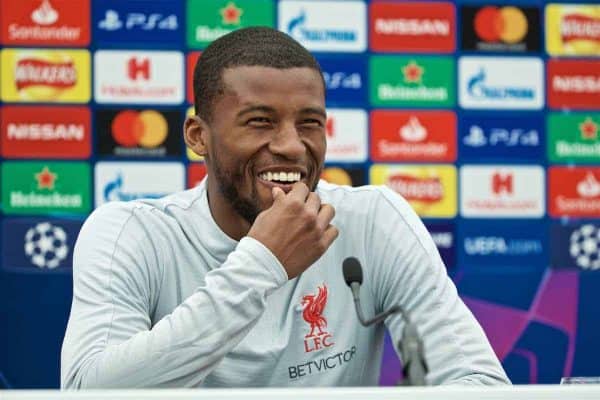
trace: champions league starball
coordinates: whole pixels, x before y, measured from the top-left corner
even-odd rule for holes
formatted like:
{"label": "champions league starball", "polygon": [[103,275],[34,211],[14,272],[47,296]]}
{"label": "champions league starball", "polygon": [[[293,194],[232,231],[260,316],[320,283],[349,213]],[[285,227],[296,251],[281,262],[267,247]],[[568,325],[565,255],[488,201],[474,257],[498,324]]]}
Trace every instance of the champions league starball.
{"label": "champions league starball", "polygon": [[583,269],[590,270],[596,270],[600,269],[600,248],[599,244],[600,240],[600,231],[593,224],[586,224],[577,229],[571,234],[570,241],[570,254],[574,259],[577,266]]}
{"label": "champions league starball", "polygon": [[67,236],[65,232],[61,227],[55,226],[47,222],[42,222],[29,229],[25,235],[25,254],[29,257],[32,264],[40,268],[44,268],[53,269],[58,267],[62,261],[66,259],[69,251],[67,243]]}

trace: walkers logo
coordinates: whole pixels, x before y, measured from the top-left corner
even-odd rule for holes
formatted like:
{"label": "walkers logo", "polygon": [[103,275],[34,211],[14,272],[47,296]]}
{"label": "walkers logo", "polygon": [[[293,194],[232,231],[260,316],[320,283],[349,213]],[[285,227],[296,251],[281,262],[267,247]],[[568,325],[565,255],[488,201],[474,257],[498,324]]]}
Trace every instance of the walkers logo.
{"label": "walkers logo", "polygon": [[[547,66],[548,105],[553,108],[569,108],[596,109],[600,108],[600,61],[549,60]],[[600,20],[598,26],[600,30]]]}
{"label": "walkers logo", "polygon": [[367,116],[365,111],[360,109],[327,109],[328,116],[326,126],[327,147],[326,158],[326,162],[364,162],[367,158],[367,139],[368,133]]}
{"label": "walkers logo", "polygon": [[457,203],[456,196],[456,168],[451,165],[397,165],[375,164],[370,168],[370,183],[376,185],[386,185],[404,197],[418,214],[423,217],[453,218],[456,214]]}
{"label": "walkers logo", "polygon": [[2,68],[1,75],[2,79],[1,96],[3,101],[12,102],[79,102],[84,103],[90,100],[90,60],[88,50],[4,49],[0,52]]}
{"label": "walkers logo", "polygon": [[453,3],[439,2],[422,3],[414,2],[401,3],[379,2],[370,4],[370,27],[371,49],[375,51],[382,51],[438,52],[449,53],[455,51],[455,11]]}
{"label": "walkers logo", "polygon": [[195,67],[200,56],[202,52],[196,51],[195,52],[191,52],[187,54],[186,59],[186,74],[187,82],[186,91],[187,103],[194,104],[193,78]]}
{"label": "walkers logo", "polygon": [[279,2],[278,23],[278,28],[298,41],[309,50],[314,51],[337,52],[363,52],[366,48],[366,4],[361,1],[325,1],[283,1]]}
{"label": "walkers logo", "polygon": [[370,92],[371,103],[377,106],[429,106],[450,107],[454,105],[455,92],[454,81],[454,64],[452,59],[448,57],[404,56],[371,56],[370,61],[370,75],[371,79]]}
{"label": "walkers logo", "polygon": [[100,103],[180,104],[183,100],[183,57],[181,53],[170,51],[109,51],[101,50],[96,52],[94,57],[95,79],[95,100]]}
{"label": "walkers logo", "polygon": [[127,201],[145,198],[159,198],[178,191],[184,190],[185,178],[185,171],[182,163],[172,162],[98,162],[95,167],[95,206],[97,207],[109,201]]}
{"label": "walkers logo", "polygon": [[541,59],[526,57],[504,57],[500,59],[488,57],[460,57],[459,62],[459,102],[461,107],[471,109],[541,109],[544,104],[543,77],[543,65]]}
{"label": "walkers logo", "polygon": [[90,111],[85,107],[4,106],[0,111],[1,135],[1,153],[3,157],[10,158],[86,158],[90,156],[91,148],[91,134]]}
{"label": "walkers logo", "polygon": [[587,5],[547,4],[546,9],[546,45],[548,53],[555,56],[565,55],[578,56],[596,56],[600,55],[600,5],[586,4]]}
{"label": "walkers logo", "polygon": [[187,0],[187,42],[189,47],[196,48],[205,48],[208,44],[222,36],[237,29],[253,26],[263,26],[274,27],[273,17],[275,13],[273,2],[269,0]]}
{"label": "walkers logo", "polygon": [[43,219],[20,218],[16,219],[5,219],[3,223],[2,248],[2,267],[7,268],[33,268],[39,270],[60,270],[72,267],[72,251],[79,231],[82,225],[82,221],[62,219]]}
{"label": "walkers logo", "polygon": [[327,101],[333,104],[362,104],[366,102],[367,78],[366,73],[367,67],[365,57],[349,56],[343,58],[323,57],[319,57],[318,60],[322,70],[327,91],[326,95]]}
{"label": "walkers logo", "polygon": [[30,267],[42,270],[63,269],[72,267],[72,250],[82,223],[74,220],[40,219],[8,219],[3,221],[3,256],[2,264],[4,268],[25,268]]}
{"label": "walkers logo", "polygon": [[203,163],[190,163],[187,167],[187,188],[191,188],[195,187],[200,184],[202,180],[203,180],[207,173],[206,169],[206,165]]}
{"label": "walkers logo", "polygon": [[160,111],[149,109],[147,110],[99,110],[96,114],[96,128],[98,143],[98,152],[102,154],[131,157],[154,157],[177,156],[181,155],[181,138],[182,115],[180,111]]}
{"label": "walkers logo", "polygon": [[486,52],[536,52],[540,50],[540,13],[538,7],[527,7],[485,5],[487,6],[461,6],[462,24],[462,50],[476,50]]}
{"label": "walkers logo", "polygon": [[361,186],[366,184],[364,169],[355,167],[353,168],[343,167],[337,167],[331,166],[323,169],[322,173],[320,178],[330,183],[339,185],[354,186]]}
{"label": "walkers logo", "polygon": [[501,116],[491,115],[479,116],[462,115],[460,122],[460,151],[461,159],[479,161],[483,159],[492,160],[542,160],[545,152],[543,143],[544,133],[543,129],[544,123],[543,116],[516,116],[512,115]]}
{"label": "walkers logo", "polygon": [[575,168],[567,167],[549,167],[549,212],[551,216],[556,217],[570,216],[575,217],[590,217],[595,218],[600,217],[600,168],[596,167],[579,167]]}
{"label": "walkers logo", "polygon": [[302,314],[303,318],[309,326],[309,332],[305,335],[304,344],[304,349],[306,353],[324,349],[334,345],[333,336],[327,332],[327,320],[323,315],[327,302],[328,291],[327,287],[324,283],[322,286],[318,286],[318,293],[303,295],[301,303],[303,311]]}
{"label": "walkers logo", "polygon": [[455,264],[455,245],[454,232],[455,230],[453,225],[445,223],[446,224],[434,223],[436,224],[427,223],[426,227],[430,234],[438,250],[445,265],[449,269],[454,268]]}
{"label": "walkers logo", "polygon": [[0,3],[0,24],[1,28],[0,39],[4,45],[79,46],[85,46],[89,44],[90,38],[90,0],[19,0],[18,2],[4,1]]}
{"label": "walkers logo", "polygon": [[3,162],[2,177],[1,181],[3,210],[6,214],[44,214],[61,213],[84,214],[90,212],[90,177],[88,164],[81,162]]}
{"label": "walkers logo", "polygon": [[389,111],[377,110],[371,112],[371,158],[375,161],[388,161],[392,162],[413,161],[436,162],[452,162],[456,160],[456,115],[450,111]]}
{"label": "walkers logo", "polygon": [[547,254],[548,239],[546,229],[531,229],[531,222],[493,221],[495,222],[480,222],[476,224],[472,222],[464,223],[459,226],[459,240],[462,246],[459,251],[459,264],[467,266],[517,266],[521,265],[536,266],[544,266],[548,265]]}
{"label": "walkers logo", "polygon": [[551,238],[553,245],[551,248],[551,266],[554,268],[574,268],[586,270],[600,270],[600,227],[595,223],[569,224],[565,225],[557,223],[551,227]]}
{"label": "walkers logo", "polygon": [[505,165],[477,166],[466,165],[460,168],[461,193],[461,214],[465,217],[512,217],[516,218],[529,217],[543,217],[545,209],[544,169],[538,166],[509,166]]}
{"label": "walkers logo", "polygon": [[182,41],[184,7],[183,2],[175,2],[168,0],[149,0],[135,1],[113,0],[93,1],[94,29],[94,38],[97,43],[174,43],[178,44]]}
{"label": "walkers logo", "polygon": [[549,141],[548,146],[548,158],[553,162],[600,162],[600,141],[598,137],[600,126],[600,113],[580,114],[565,114],[553,113],[548,116],[547,125]]}

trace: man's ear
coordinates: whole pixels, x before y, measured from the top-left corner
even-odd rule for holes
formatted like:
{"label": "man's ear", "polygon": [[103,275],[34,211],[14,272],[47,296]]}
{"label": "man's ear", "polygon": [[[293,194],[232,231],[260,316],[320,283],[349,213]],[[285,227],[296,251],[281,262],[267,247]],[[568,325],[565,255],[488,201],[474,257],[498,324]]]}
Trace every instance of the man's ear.
{"label": "man's ear", "polygon": [[184,140],[188,148],[198,155],[203,157],[207,155],[208,126],[197,114],[186,118],[184,125]]}

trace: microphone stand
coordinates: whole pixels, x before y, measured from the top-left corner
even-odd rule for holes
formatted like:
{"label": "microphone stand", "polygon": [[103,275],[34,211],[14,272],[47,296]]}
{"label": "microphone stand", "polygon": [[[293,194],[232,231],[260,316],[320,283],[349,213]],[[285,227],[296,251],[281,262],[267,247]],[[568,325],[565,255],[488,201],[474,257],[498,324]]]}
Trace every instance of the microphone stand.
{"label": "microphone stand", "polygon": [[402,340],[398,343],[398,347],[403,358],[403,374],[404,378],[400,385],[407,386],[426,386],[426,381],[425,379],[428,369],[426,362],[423,356],[423,343],[415,327],[404,312],[405,323]]}

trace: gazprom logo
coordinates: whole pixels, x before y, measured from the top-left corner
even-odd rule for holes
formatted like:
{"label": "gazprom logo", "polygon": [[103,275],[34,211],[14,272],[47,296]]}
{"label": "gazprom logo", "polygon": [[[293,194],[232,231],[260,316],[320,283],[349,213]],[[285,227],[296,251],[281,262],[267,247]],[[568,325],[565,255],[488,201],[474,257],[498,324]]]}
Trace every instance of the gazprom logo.
{"label": "gazprom logo", "polygon": [[306,26],[307,14],[303,8],[297,17],[291,19],[287,27],[288,34],[300,41],[319,42],[329,41],[346,42],[353,42],[357,40],[357,32],[352,30],[340,30],[324,28],[323,29],[313,28],[309,28]]}
{"label": "gazprom logo", "polygon": [[512,99],[521,100],[534,100],[536,93],[532,88],[512,86],[494,86],[486,84],[486,70],[482,67],[479,72],[468,80],[468,93],[474,98],[496,100]]}

